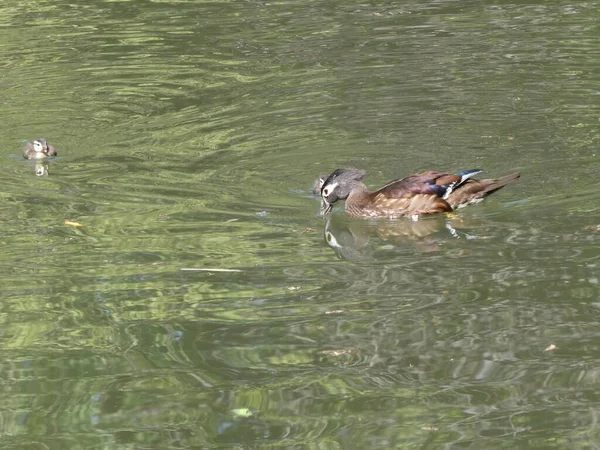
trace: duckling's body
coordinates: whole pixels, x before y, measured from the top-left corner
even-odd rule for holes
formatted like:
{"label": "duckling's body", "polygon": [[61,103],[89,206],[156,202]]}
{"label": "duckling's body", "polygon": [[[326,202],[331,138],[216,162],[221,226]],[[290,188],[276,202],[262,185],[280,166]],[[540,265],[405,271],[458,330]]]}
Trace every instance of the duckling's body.
{"label": "duckling's body", "polygon": [[365,171],[349,168],[335,170],[323,183],[321,191],[323,213],[331,212],[333,204],[339,200],[345,200],[345,211],[349,216],[362,217],[387,217],[412,216],[448,212],[472,204],[481,202],[487,196],[507,185],[516,181],[521,176],[518,172],[496,179],[486,179],[478,180],[471,177],[482,171],[477,168],[453,174],[430,171],[392,181],[376,191],[369,191],[363,182]]}
{"label": "duckling's body", "polygon": [[323,185],[328,176],[329,175],[325,174],[317,177],[314,182],[312,188],[312,193],[315,195],[320,195]]}
{"label": "duckling's body", "polygon": [[57,152],[55,148],[47,142],[46,138],[38,138],[31,142],[27,142],[24,147],[24,158],[32,160],[33,159],[42,159],[48,157],[52,157],[57,156]]}

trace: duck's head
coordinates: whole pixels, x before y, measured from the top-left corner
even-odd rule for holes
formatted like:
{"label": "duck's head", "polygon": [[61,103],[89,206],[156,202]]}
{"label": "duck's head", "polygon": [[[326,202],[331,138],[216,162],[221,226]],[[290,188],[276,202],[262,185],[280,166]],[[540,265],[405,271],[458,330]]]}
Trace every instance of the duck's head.
{"label": "duck's head", "polygon": [[336,169],[323,183],[321,190],[321,196],[322,200],[321,207],[322,214],[328,214],[332,209],[334,203],[340,200],[346,200],[352,190],[357,184],[361,183],[365,175],[365,171],[352,168],[346,168],[342,169]]}

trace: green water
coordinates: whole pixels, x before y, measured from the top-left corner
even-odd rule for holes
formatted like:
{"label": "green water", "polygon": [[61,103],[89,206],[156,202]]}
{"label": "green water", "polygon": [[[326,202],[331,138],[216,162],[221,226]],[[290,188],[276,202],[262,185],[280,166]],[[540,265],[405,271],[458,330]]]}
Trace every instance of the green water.
{"label": "green water", "polygon": [[[0,215],[0,350],[0,447],[17,449],[312,448],[317,449],[457,448],[586,449],[600,447],[597,423],[600,353],[598,283],[600,225],[597,186],[600,103],[600,63],[598,57],[598,4],[591,2],[376,2],[26,1],[6,0],[0,3],[0,148],[2,157]],[[338,206],[329,221],[319,216],[319,201],[309,193],[315,176],[346,166],[365,168],[370,186],[422,170],[458,170],[481,167],[490,178],[519,170],[523,177],[482,204],[459,211],[458,217],[408,221],[359,221],[346,218]],[[35,164],[22,158],[23,142],[44,135],[59,150],[44,176],[36,176]]]}

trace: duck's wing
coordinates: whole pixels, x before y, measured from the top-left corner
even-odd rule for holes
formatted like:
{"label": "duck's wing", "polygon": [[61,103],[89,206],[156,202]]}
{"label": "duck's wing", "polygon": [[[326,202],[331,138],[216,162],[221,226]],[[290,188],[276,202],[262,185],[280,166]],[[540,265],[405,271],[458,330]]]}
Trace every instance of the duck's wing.
{"label": "duck's wing", "polygon": [[371,201],[374,209],[385,211],[389,215],[415,215],[428,214],[451,211],[452,207],[449,204],[443,197],[447,189],[446,185],[438,184],[436,181],[449,174],[440,173],[431,171],[406,177],[402,179],[392,181],[371,194]]}
{"label": "duck's wing", "polygon": [[414,215],[427,214],[451,211],[455,207],[448,200],[452,193],[470,181],[475,174],[480,173],[481,169],[470,169],[454,174],[443,172],[430,171],[408,176],[402,179],[392,181],[372,194],[372,200],[376,207],[401,211],[405,215]]}

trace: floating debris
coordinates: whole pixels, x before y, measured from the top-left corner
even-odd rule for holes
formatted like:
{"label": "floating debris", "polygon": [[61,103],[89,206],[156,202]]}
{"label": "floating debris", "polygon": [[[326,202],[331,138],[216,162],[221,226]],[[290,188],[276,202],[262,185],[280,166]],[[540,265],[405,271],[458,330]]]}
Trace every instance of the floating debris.
{"label": "floating debris", "polygon": [[182,268],[179,270],[184,271],[189,271],[210,272],[242,272],[242,270],[236,269],[232,269],[212,268]]}
{"label": "floating debris", "polygon": [[84,225],[78,222],[72,221],[68,219],[65,219],[64,224],[67,225],[75,227],[84,227]]}
{"label": "floating debris", "polygon": [[331,356],[340,356],[355,353],[355,351],[351,349],[339,349],[335,350],[323,350],[316,353],[319,354]]}
{"label": "floating debris", "polygon": [[234,409],[230,411],[236,416],[239,417],[247,418],[252,416],[253,414],[251,410],[247,408],[237,408],[239,409]]}

